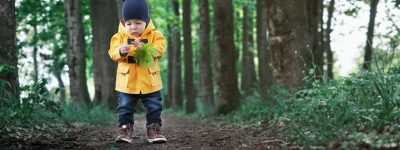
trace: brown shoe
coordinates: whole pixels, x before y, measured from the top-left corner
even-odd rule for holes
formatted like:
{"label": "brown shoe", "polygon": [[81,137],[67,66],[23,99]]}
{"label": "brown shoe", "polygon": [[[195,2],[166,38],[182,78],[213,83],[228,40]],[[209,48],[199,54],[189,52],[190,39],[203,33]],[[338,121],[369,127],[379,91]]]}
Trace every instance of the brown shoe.
{"label": "brown shoe", "polygon": [[131,124],[125,124],[127,125],[122,125],[119,129],[119,134],[116,139],[116,142],[119,143],[133,143],[133,125]]}
{"label": "brown shoe", "polygon": [[153,123],[147,127],[148,141],[150,143],[163,143],[167,142],[167,140],[161,133],[160,125],[157,123]]}

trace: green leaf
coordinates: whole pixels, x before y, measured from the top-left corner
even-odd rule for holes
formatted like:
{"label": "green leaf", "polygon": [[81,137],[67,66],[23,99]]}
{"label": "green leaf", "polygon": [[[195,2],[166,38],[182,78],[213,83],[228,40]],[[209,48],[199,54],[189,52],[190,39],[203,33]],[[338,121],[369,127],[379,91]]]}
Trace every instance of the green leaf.
{"label": "green leaf", "polygon": [[395,6],[398,7],[399,7],[400,3],[400,0],[393,0],[394,3],[395,1]]}
{"label": "green leaf", "polygon": [[62,90],[60,88],[56,88],[55,90],[55,94],[57,94]]}
{"label": "green leaf", "polygon": [[15,67],[9,65],[5,65],[1,64],[0,67],[0,76],[4,76],[12,72],[14,72],[15,68]]}
{"label": "green leaf", "polygon": [[140,67],[146,68],[150,68],[154,66],[154,57],[156,57],[158,53],[158,52],[151,43],[147,43],[149,44],[142,44],[142,48],[138,49],[134,56],[133,56],[138,62]]}

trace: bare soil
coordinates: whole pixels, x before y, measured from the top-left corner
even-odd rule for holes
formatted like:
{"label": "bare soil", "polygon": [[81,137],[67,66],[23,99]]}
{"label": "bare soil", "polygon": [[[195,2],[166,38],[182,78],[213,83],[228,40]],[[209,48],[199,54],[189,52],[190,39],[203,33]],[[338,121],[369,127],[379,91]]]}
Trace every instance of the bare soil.
{"label": "bare soil", "polygon": [[281,144],[286,144],[283,137],[277,133],[263,125],[255,125],[243,127],[229,127],[216,122],[210,123],[203,123],[194,119],[183,118],[167,114],[163,116],[163,123],[162,132],[169,142],[162,144],[149,144],[146,140],[145,117],[139,117],[135,123],[135,136],[133,144],[121,143],[115,143],[115,138],[117,134],[117,124],[109,125],[86,125],[72,128],[68,132],[55,135],[52,137],[33,139],[28,141],[11,143],[2,148],[0,143],[0,149],[97,149],[127,149],[131,150],[140,149],[150,149],[193,150],[210,150],[214,149],[223,150],[234,150],[249,149],[253,150],[264,149],[299,149],[296,146],[283,148]]}

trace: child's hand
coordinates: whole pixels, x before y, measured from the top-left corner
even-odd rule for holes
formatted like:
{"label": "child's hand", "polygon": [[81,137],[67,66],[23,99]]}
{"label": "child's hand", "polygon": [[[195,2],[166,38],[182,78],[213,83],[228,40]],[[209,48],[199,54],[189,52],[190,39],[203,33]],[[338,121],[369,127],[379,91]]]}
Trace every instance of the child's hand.
{"label": "child's hand", "polygon": [[140,41],[134,41],[133,43],[135,47],[139,49],[140,47],[141,49],[142,45]]}
{"label": "child's hand", "polygon": [[123,44],[120,49],[120,52],[121,56],[126,56],[124,55],[128,54],[130,48],[128,44]]}

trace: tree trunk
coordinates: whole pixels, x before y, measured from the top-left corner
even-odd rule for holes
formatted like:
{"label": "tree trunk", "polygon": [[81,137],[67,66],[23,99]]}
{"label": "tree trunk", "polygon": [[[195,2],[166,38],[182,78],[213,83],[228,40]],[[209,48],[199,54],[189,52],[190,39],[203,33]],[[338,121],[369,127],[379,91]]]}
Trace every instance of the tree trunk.
{"label": "tree trunk", "polygon": [[320,23],[319,24],[319,30],[320,28],[319,34],[320,50],[322,51],[321,54],[321,61],[322,59],[321,66],[321,70],[322,68],[321,74],[322,72],[321,77],[322,80],[325,75],[325,69],[324,71],[325,62],[325,58],[326,52],[325,39],[324,33],[325,35],[325,31],[324,24],[325,26],[324,19],[324,5],[323,1],[319,3],[319,14],[320,12],[319,19]]}
{"label": "tree trunk", "polygon": [[248,29],[248,9],[245,3],[242,7],[243,12],[242,25],[242,65],[241,70],[242,68],[241,75],[241,87],[242,91],[244,91],[245,96],[248,96],[251,90],[250,89],[250,76],[248,70],[249,72],[248,57]]}
{"label": "tree trunk", "polygon": [[236,63],[235,56],[233,32],[234,32],[233,23],[233,9],[232,0],[215,0],[214,3],[214,50],[216,51],[217,59],[217,74],[216,72],[217,80],[216,79],[217,86],[218,98],[217,113],[221,114],[225,114],[230,112],[237,108],[239,104],[240,96],[239,89],[238,91],[237,74],[235,69]]}
{"label": "tree trunk", "polygon": [[173,90],[172,84],[173,78],[172,73],[174,68],[173,65],[174,57],[173,38],[172,34],[173,32],[172,27],[173,29],[173,24],[171,23],[169,24],[168,25],[168,30],[167,45],[168,67],[167,82],[168,80],[167,87],[167,91],[168,89],[166,100],[164,101],[166,109],[167,108],[174,108],[175,104],[174,103],[174,99],[171,98],[171,97]]}
{"label": "tree trunk", "polygon": [[247,96],[251,95],[254,87],[253,86],[252,78],[251,76],[254,71],[255,70],[251,70],[251,63],[253,60],[253,58],[249,55],[251,55],[249,49],[249,37],[250,39],[249,32],[250,28],[249,26],[249,22],[250,20],[248,16],[249,12],[248,11],[248,6],[246,6],[244,5],[242,9],[243,9],[243,17],[242,34],[243,32],[242,41],[242,70],[242,74],[241,79],[242,77],[241,86],[241,87],[244,92],[245,96]]}
{"label": "tree trunk", "polygon": [[[33,46],[33,50],[32,54],[33,60],[33,71],[34,69],[33,75],[35,85],[37,82],[38,84],[38,65],[37,56],[38,50],[37,46]],[[36,35],[36,32],[35,33]]]}
{"label": "tree trunk", "polygon": [[303,79],[307,64],[305,58],[308,50],[307,45],[310,45],[309,38],[309,30],[307,24],[308,22],[306,12],[306,5],[305,0],[287,1],[275,0],[267,1],[267,7],[269,19],[269,35],[270,47],[272,56],[273,72],[274,79],[278,85],[282,86],[292,91],[293,91],[303,86]]}
{"label": "tree trunk", "polygon": [[[94,78],[95,89],[94,102],[100,104],[107,106],[111,109],[115,109],[117,105],[116,101],[117,97],[115,90],[115,79],[116,63],[111,60],[108,55],[109,43],[112,36],[117,32],[118,26],[118,20],[117,5],[115,1],[111,0],[90,0],[90,14],[92,22],[92,31],[93,37],[92,41],[93,47],[93,56]],[[114,8],[114,10],[108,11],[104,11],[104,6],[108,6],[110,8]]]}
{"label": "tree trunk", "polygon": [[254,89],[256,89],[258,81],[257,80],[257,76],[255,67],[254,56],[255,58],[254,49],[254,35],[253,31],[254,27],[254,23],[253,18],[254,16],[251,10],[248,13],[248,30],[247,28],[248,36],[247,34],[248,40],[248,61],[249,67],[248,65],[249,70],[248,70],[250,78],[250,86],[252,91],[250,92],[253,93],[254,91]]}
{"label": "tree trunk", "polygon": [[267,22],[268,19],[266,15],[267,13],[266,5],[267,1],[263,0],[257,0],[257,17],[256,15],[257,21],[257,45],[258,55],[259,65],[258,63],[259,70],[259,87],[261,99],[263,102],[267,102],[270,103],[269,99],[267,98],[268,96],[268,89],[272,84],[272,72],[271,65],[270,50],[268,50],[267,27],[268,27]]}
{"label": "tree trunk", "polygon": [[334,9],[335,7],[335,0],[331,0],[328,7],[328,17],[327,22],[326,35],[326,43],[327,59],[327,74],[329,79],[333,79],[333,53],[331,49],[331,37],[330,35],[333,30],[331,28],[332,21]]}
{"label": "tree trunk", "polygon": [[379,0],[372,0],[371,3],[369,23],[368,27],[366,44],[365,51],[363,67],[364,70],[369,70],[372,59],[372,54],[373,38],[374,34],[375,20],[377,11],[377,7],[379,2]]}
{"label": "tree trunk", "polygon": [[116,2],[116,6],[117,10],[116,10],[118,14],[118,20],[121,20],[122,18],[122,8],[123,0],[115,0]]}
{"label": "tree trunk", "polygon": [[193,53],[192,49],[191,26],[191,0],[183,0],[183,20],[184,42],[185,68],[185,85],[186,105],[186,112],[189,113],[193,113],[195,110],[195,101],[196,97],[195,94],[195,90],[193,78]]}
{"label": "tree trunk", "polygon": [[68,33],[68,61],[70,84],[70,92],[71,98],[74,102],[88,104],[90,103],[90,100],[86,82],[86,77],[85,44],[84,33],[83,28],[81,6],[81,0],[65,0],[65,15],[67,19]]}
{"label": "tree trunk", "polygon": [[65,86],[61,77],[61,72],[57,72],[56,74],[55,72],[55,76],[58,82],[58,84],[60,91],[60,101],[63,103],[65,103],[66,97]]}
{"label": "tree trunk", "polygon": [[[4,98],[7,99],[15,100],[19,98],[19,94],[18,71],[18,52],[16,44],[16,24],[15,17],[16,19],[15,12],[15,0],[9,0],[5,1],[1,1],[0,4],[0,54],[1,52],[0,59],[0,66],[8,68],[9,70],[5,72],[1,70],[0,77],[0,99]],[[6,83],[2,82],[5,81]]]}
{"label": "tree trunk", "polygon": [[211,62],[212,56],[211,58],[210,41],[210,29],[209,0],[199,0],[199,5],[200,33],[199,34],[200,38],[200,70],[200,95],[202,99],[206,111],[210,113],[214,111],[215,106],[214,99],[213,78],[212,71]]}
{"label": "tree trunk", "polygon": [[[172,78],[171,82],[172,92],[168,94],[170,94],[170,100],[171,100],[175,101],[173,107],[176,108],[183,108],[182,78],[181,71],[181,39],[180,41],[181,36],[179,26],[178,24],[175,24],[172,29],[173,43],[173,51],[174,59],[172,60],[168,60],[172,63],[172,67],[170,71],[172,72]],[[180,13],[179,10],[179,4],[177,0],[171,0],[173,7],[173,11],[175,15],[175,17],[174,18],[179,20]]]}
{"label": "tree trunk", "polygon": [[320,9],[321,9],[322,0],[306,0],[307,11],[307,15],[309,27],[309,33],[311,45],[311,51],[306,51],[312,53],[310,54],[307,53],[307,57],[309,57],[306,63],[308,63],[308,69],[311,68],[316,72],[312,75],[318,79],[322,79],[323,71],[323,49],[321,48],[320,37],[319,26],[321,19],[320,19],[322,14],[321,13]]}
{"label": "tree trunk", "polygon": [[33,45],[33,50],[32,54],[33,62],[33,79],[35,84],[39,83],[38,82],[39,75],[38,68],[38,63],[37,59],[38,53],[38,48],[37,44],[39,40],[37,36],[38,36],[37,30],[37,26],[36,24],[32,24],[34,32],[32,43]]}

